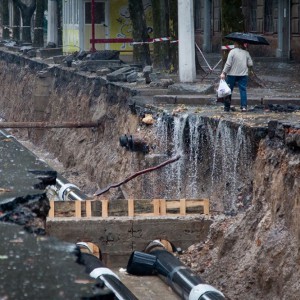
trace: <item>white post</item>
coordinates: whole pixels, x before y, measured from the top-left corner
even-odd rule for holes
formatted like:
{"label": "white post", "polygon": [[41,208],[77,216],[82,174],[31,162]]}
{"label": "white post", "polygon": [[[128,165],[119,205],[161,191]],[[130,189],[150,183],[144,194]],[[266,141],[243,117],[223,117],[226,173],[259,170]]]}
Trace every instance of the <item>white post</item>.
{"label": "white post", "polygon": [[178,0],[178,36],[179,40],[178,44],[179,50],[179,76],[180,82],[194,82],[196,78],[195,50],[194,22],[193,4],[193,0]]}
{"label": "white post", "polygon": [[57,42],[58,44],[58,36],[57,34],[58,28],[57,7],[57,1],[55,0],[48,0],[48,11],[47,22],[48,20],[47,29],[47,43],[52,42],[54,42],[58,47]]}

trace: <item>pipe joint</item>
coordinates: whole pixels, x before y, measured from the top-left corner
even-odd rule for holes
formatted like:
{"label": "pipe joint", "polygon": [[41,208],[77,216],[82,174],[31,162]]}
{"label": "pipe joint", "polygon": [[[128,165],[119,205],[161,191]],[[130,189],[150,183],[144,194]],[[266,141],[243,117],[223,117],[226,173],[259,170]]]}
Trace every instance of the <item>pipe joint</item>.
{"label": "pipe joint", "polygon": [[69,183],[62,185],[60,188],[58,193],[59,199],[63,200],[67,200],[66,197],[67,199],[66,195],[70,192],[75,188],[75,189],[79,190],[79,189],[76,185]]}
{"label": "pipe joint", "polygon": [[225,298],[223,294],[219,291],[210,285],[206,284],[200,284],[198,285],[193,287],[191,291],[190,292],[188,300],[224,300]]}
{"label": "pipe joint", "polygon": [[119,280],[120,280],[118,276],[112,271],[109,269],[105,267],[101,267],[99,268],[95,268],[90,274],[91,277],[96,279],[97,278],[103,279],[102,278],[102,276],[105,275],[109,275],[113,276]]}

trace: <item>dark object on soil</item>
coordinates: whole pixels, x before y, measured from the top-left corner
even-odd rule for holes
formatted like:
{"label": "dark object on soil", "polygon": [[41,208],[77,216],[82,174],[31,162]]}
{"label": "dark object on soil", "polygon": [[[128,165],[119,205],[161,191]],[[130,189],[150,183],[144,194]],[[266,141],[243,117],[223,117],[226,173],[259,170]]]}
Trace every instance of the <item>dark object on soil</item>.
{"label": "dark object on soil", "polygon": [[118,60],[119,58],[120,52],[116,50],[99,50],[101,51],[92,52],[89,57],[90,60]]}
{"label": "dark object on soil", "polygon": [[48,187],[46,186],[55,185],[57,177],[57,172],[53,170],[29,170],[27,171],[35,175],[36,178],[40,180],[41,181],[33,186],[36,189],[44,190]]}
{"label": "dark object on soil", "polygon": [[149,168],[135,173],[119,183],[113,184],[101,190],[102,189],[97,190],[94,195],[94,196],[98,196],[108,191],[112,188],[118,187],[125,183],[126,183],[131,180],[138,176],[158,169],[176,161],[179,160],[181,156],[179,155],[177,155],[177,156],[169,160],[168,160],[161,164],[154,167]]}
{"label": "dark object on soil", "polygon": [[136,103],[134,102],[130,104],[129,105],[129,106],[131,113],[136,115],[137,113]]}
{"label": "dark object on soil", "polygon": [[126,147],[127,149],[128,145],[128,138],[126,134],[122,136],[119,138],[119,139],[121,147]]}
{"label": "dark object on soil", "polygon": [[48,42],[48,45],[47,43],[46,48],[56,48],[57,47],[56,43],[52,42]]}
{"label": "dark object on soil", "polygon": [[128,137],[125,133],[125,135],[120,137],[119,139],[120,141],[120,145],[131,151],[136,152],[141,152],[145,154],[149,152],[149,147],[145,141],[138,137],[134,137],[131,135]]}
{"label": "dark object on soil", "polygon": [[179,259],[170,252],[165,249],[164,245],[157,242],[157,247],[156,247],[148,253],[136,251],[131,254],[127,267],[127,273],[135,275],[149,275],[158,274],[182,299],[199,300],[224,300],[225,298],[223,294],[213,287],[207,284],[198,276],[193,273],[191,269],[182,264]]}
{"label": "dark object on soil", "polygon": [[269,42],[262,36],[256,34],[248,33],[234,32],[225,36],[225,38],[233,41],[238,42],[246,43],[256,45],[269,45]]}
{"label": "dark object on soil", "polygon": [[268,109],[272,111],[279,112],[292,112],[300,110],[300,106],[298,105],[287,104],[287,105],[272,104],[268,104]]}
{"label": "dark object on soil", "polygon": [[88,53],[85,51],[81,51],[77,54],[76,58],[79,60],[82,60],[87,57]]}

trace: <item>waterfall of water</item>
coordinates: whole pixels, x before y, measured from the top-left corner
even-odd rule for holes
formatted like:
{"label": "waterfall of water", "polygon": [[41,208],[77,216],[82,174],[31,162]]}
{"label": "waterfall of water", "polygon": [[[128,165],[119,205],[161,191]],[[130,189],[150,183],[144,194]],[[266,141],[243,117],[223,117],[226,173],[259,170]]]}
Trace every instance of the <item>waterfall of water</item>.
{"label": "waterfall of water", "polygon": [[157,173],[156,188],[153,189],[155,196],[167,199],[196,198],[209,197],[215,206],[227,212],[232,212],[238,209],[237,204],[239,196],[247,182],[245,181],[251,181],[251,168],[252,156],[250,142],[245,134],[243,125],[236,126],[229,122],[224,120],[216,120],[194,114],[183,114],[183,115],[172,117],[161,116],[157,122],[156,133],[158,138],[158,142],[156,152],[160,154],[164,157],[180,154],[182,158],[177,162],[166,167]]}

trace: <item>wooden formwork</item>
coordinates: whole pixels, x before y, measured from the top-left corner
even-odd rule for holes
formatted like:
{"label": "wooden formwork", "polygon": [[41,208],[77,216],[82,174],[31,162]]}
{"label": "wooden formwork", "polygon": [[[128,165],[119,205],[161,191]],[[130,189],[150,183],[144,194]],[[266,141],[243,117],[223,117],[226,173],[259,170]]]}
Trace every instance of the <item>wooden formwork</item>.
{"label": "wooden formwork", "polygon": [[197,215],[204,214],[209,215],[209,199],[190,199],[168,200],[164,199],[142,200],[131,199],[125,200],[110,200],[104,199],[102,200],[68,201],[50,201],[50,210],[48,216],[49,218],[68,217],[75,217],[79,218],[90,217],[99,217],[106,218],[112,216],[125,216],[129,217],[140,216],[144,217],[151,216],[159,217],[160,216],[174,216]]}

